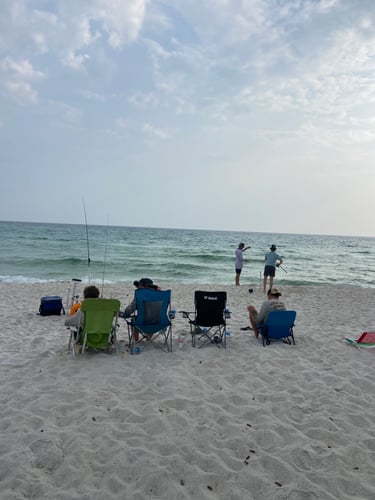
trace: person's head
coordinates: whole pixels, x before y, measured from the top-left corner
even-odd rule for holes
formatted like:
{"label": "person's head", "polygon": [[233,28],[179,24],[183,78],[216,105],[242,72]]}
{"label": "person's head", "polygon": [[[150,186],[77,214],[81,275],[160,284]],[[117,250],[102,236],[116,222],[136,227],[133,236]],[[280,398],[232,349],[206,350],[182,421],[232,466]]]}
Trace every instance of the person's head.
{"label": "person's head", "polygon": [[273,287],[268,290],[267,295],[269,299],[277,299],[282,295],[281,292],[279,292],[277,288]]}
{"label": "person's head", "polygon": [[271,251],[276,251],[277,248],[275,244],[272,244],[270,248]]}
{"label": "person's head", "polygon": [[241,244],[240,242],[238,248],[241,249],[242,249],[246,246],[245,245],[242,241]]}
{"label": "person's head", "polygon": [[94,285],[90,285],[84,288],[84,298],[99,298],[100,293],[99,289],[95,286]]}
{"label": "person's head", "polygon": [[154,290],[158,288],[156,284],[155,286],[153,282],[150,278],[143,278],[138,281],[136,281],[133,283],[136,288],[143,288],[154,289]]}

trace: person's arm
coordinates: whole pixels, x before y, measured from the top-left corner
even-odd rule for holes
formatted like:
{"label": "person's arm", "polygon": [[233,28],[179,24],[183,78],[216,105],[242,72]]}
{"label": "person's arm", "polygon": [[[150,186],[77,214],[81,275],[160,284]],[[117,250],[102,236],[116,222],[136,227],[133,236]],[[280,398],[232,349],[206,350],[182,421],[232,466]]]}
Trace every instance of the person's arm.
{"label": "person's arm", "polygon": [[283,262],[283,260],[280,256],[278,259],[278,263],[277,261],[276,267],[279,267]]}
{"label": "person's arm", "polygon": [[75,327],[82,326],[83,322],[83,314],[79,309],[75,314],[69,317],[65,320],[65,326],[71,327]]}
{"label": "person's arm", "polygon": [[129,317],[135,312],[136,308],[135,298],[133,300],[125,309],[123,315],[124,318]]}
{"label": "person's arm", "polygon": [[258,324],[264,322],[270,309],[270,301],[266,300],[262,305],[257,318],[257,322]]}

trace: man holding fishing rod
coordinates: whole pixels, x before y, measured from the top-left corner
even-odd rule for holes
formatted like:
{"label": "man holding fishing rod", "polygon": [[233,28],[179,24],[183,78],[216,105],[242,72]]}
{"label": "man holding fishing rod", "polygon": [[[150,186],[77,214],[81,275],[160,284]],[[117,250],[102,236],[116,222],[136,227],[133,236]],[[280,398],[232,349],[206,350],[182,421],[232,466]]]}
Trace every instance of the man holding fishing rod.
{"label": "man holding fishing rod", "polygon": [[263,293],[267,292],[266,291],[267,284],[267,280],[268,276],[270,280],[269,288],[273,288],[273,280],[275,276],[276,267],[280,267],[284,260],[276,253],[277,248],[275,244],[271,244],[270,251],[265,254],[265,264],[263,278]]}

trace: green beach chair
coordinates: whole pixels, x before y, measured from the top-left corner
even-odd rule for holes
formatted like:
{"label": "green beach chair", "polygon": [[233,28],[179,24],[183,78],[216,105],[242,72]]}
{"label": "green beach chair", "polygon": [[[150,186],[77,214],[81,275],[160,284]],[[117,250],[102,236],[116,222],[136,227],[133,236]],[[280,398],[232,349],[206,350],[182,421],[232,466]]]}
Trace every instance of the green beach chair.
{"label": "green beach chair", "polygon": [[[117,330],[117,320],[120,307],[120,301],[116,299],[102,299],[88,298],[83,301],[80,309],[84,316],[84,322],[83,327],[79,335],[82,345],[81,352],[83,355],[87,348],[96,349],[111,349],[113,346],[118,354],[118,345],[116,332]],[[72,349],[73,358],[74,357],[76,348],[75,342],[70,342]]]}

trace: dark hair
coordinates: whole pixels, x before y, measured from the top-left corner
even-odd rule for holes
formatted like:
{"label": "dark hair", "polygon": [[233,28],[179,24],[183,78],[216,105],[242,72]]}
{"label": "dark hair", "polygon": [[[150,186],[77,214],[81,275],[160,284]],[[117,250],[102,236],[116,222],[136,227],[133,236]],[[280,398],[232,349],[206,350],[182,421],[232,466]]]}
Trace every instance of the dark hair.
{"label": "dark hair", "polygon": [[94,285],[90,285],[84,288],[84,298],[98,298],[100,294],[100,293],[99,289],[95,286]]}

